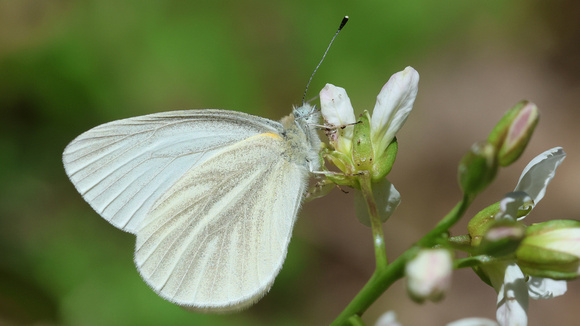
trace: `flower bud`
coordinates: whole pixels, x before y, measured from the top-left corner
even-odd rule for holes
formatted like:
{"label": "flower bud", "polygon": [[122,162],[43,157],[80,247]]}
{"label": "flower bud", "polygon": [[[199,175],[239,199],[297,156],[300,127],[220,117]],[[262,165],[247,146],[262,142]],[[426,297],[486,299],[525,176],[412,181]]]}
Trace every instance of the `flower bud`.
{"label": "flower bud", "polygon": [[535,104],[527,101],[521,101],[506,113],[491,132],[487,140],[491,144],[496,148],[498,157],[498,162],[500,166],[508,166],[520,157],[528,143],[539,120],[539,113]]}
{"label": "flower bud", "polygon": [[534,276],[545,277],[553,279],[572,279],[580,276],[580,221],[572,220],[554,220],[547,222],[534,224],[526,229],[526,236],[516,252],[517,262],[524,273]]}
{"label": "flower bud", "polygon": [[476,214],[470,221],[467,228],[472,240],[472,246],[479,246],[484,236],[492,226],[502,220],[509,221],[515,221],[520,219],[528,214],[532,208],[533,202],[530,197],[524,192],[512,192],[507,194],[506,194],[502,200],[489,206]]}
{"label": "flower bud", "polygon": [[508,255],[514,253],[523,239],[525,234],[525,227],[520,223],[516,221],[506,220],[499,220],[494,222],[484,235],[482,240],[478,247],[477,253],[492,256],[499,257]]}
{"label": "flower bud", "polygon": [[349,156],[351,151],[353,132],[353,125],[356,121],[354,111],[349,97],[344,89],[331,84],[327,84],[319,93],[321,106],[321,112],[326,122],[331,126],[337,127],[332,131],[336,132],[330,136],[330,141],[336,150]]}
{"label": "flower bud", "polygon": [[393,311],[388,311],[379,317],[374,326],[403,326],[398,322],[397,318],[396,313]]}
{"label": "flower bud", "polygon": [[497,162],[495,158],[495,150],[493,146],[486,142],[481,143],[475,143],[471,148],[469,152],[465,154],[459,164],[458,171],[458,179],[463,192],[466,194],[476,194],[486,188],[495,177],[497,170]]}
{"label": "flower bud", "polygon": [[416,70],[411,67],[407,67],[402,71],[394,74],[384,86],[377,97],[377,101],[373,110],[371,121],[371,136],[375,157],[380,157],[392,141],[395,135],[405,122],[412,109],[418,90],[419,75]]}
{"label": "flower bud", "polygon": [[426,300],[437,301],[443,298],[445,293],[450,287],[453,265],[451,252],[445,249],[426,249],[419,252],[416,257],[407,263],[405,271],[407,278],[407,291],[412,299],[420,303]]}

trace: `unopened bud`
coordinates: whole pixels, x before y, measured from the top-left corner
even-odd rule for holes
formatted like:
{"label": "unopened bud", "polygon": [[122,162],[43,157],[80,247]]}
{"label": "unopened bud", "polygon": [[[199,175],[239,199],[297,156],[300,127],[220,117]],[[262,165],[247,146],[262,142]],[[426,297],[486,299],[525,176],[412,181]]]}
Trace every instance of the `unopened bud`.
{"label": "unopened bud", "polygon": [[445,292],[449,289],[451,282],[451,278],[453,267],[452,255],[447,249],[426,249],[419,252],[416,257],[407,263],[405,272],[407,277],[407,291],[412,299],[420,303],[426,300],[438,301],[444,297]]}
{"label": "unopened bud", "polygon": [[529,275],[557,279],[572,279],[580,276],[580,221],[572,220],[553,220],[548,222],[534,224],[526,229],[526,236],[516,252],[517,262],[523,272]]}
{"label": "unopened bud", "polygon": [[471,148],[469,152],[465,154],[459,164],[458,171],[458,177],[460,185],[464,193],[469,194],[474,194],[478,193],[487,187],[494,178],[497,172],[497,162],[495,156],[495,147],[486,142],[482,143],[475,143]]}
{"label": "unopened bud", "polygon": [[498,162],[500,166],[508,166],[520,157],[528,143],[539,120],[539,112],[536,105],[527,101],[521,101],[506,113],[491,132],[487,140],[491,144],[496,148],[498,157]]}
{"label": "unopened bud", "polygon": [[525,234],[525,227],[520,223],[516,221],[504,220],[495,221],[495,222],[486,232],[478,248],[478,253],[498,257],[505,256],[514,253],[523,239]]}

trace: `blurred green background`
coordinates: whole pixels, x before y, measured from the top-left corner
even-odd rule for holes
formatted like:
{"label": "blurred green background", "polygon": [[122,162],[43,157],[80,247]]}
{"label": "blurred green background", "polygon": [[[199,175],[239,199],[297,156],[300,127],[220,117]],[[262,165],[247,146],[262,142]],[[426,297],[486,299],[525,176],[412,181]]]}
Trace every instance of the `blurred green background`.
{"label": "blurred green background", "polygon": [[[528,222],[559,218],[580,218],[579,184],[580,88],[580,5],[573,1],[304,1],[224,1],[0,0],[0,325],[327,325],[344,307],[368,279],[374,267],[370,230],[356,222],[350,195],[335,190],[330,196],[306,204],[298,220],[286,263],[269,294],[249,310],[229,315],[207,315],[187,312],[158,297],[141,279],[132,262],[134,236],[115,229],[89,208],[66,177],[60,158],[65,145],[80,133],[107,121],[166,110],[194,108],[217,108],[238,110],[278,120],[299,102],[309,77],[344,14],[351,18],[313,80],[308,97],[314,97],[326,82],[346,88],[356,110],[372,109],[377,94],[390,75],[411,65],[422,75],[414,111],[399,136],[399,156],[389,177],[402,194],[403,202],[385,228],[389,257],[395,257],[435,224],[460,197],[456,184],[456,163],[473,142],[484,139],[502,113],[524,97],[539,105],[542,117],[528,150],[515,165],[500,172],[498,181],[475,202],[468,215],[498,200],[515,186],[521,170],[532,157],[549,148],[560,145],[569,153],[541,204],[534,211]],[[362,318],[371,326],[381,313],[394,309],[404,325],[440,325],[466,316],[495,317],[495,293],[467,269],[454,273],[453,288],[442,303],[417,306],[405,296],[404,282],[398,282]],[[567,295],[548,301],[530,302],[530,325],[573,325],[577,322],[580,286],[571,281]],[[465,233],[466,220],[454,229],[455,234]]]}

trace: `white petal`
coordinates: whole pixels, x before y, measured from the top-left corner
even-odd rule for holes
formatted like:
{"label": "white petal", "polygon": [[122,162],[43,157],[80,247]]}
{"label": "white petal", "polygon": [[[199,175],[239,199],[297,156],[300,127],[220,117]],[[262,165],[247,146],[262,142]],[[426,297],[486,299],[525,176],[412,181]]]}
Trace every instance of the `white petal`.
{"label": "white petal", "polygon": [[376,320],[375,326],[403,326],[397,321],[396,314],[394,311],[388,311],[381,315],[377,321]]}
{"label": "white petal", "polygon": [[[381,181],[372,184],[373,191],[379,214],[380,220],[384,223],[393,213],[400,203],[401,199],[400,194],[393,185],[385,177]],[[365,199],[364,198],[361,191],[355,190],[355,211],[357,217],[362,224],[371,227],[370,217]]]}
{"label": "white petal", "polygon": [[354,111],[349,98],[346,92],[343,88],[335,86],[331,84],[327,84],[319,93],[321,106],[321,111],[325,121],[334,126],[340,126],[350,124],[356,122]]}
{"label": "white petal", "polygon": [[567,282],[563,280],[555,280],[547,278],[535,277],[530,277],[527,283],[528,285],[530,298],[537,300],[540,299],[547,299],[559,296],[564,294],[567,290]]}
{"label": "white petal", "polygon": [[451,277],[453,269],[453,259],[451,253],[446,249],[426,249],[420,251],[415,258],[408,262],[405,268],[405,273],[407,277],[407,289],[410,295],[422,301],[426,299],[436,301],[442,298],[449,288],[451,281]]}
{"label": "white petal", "polygon": [[554,176],[557,168],[565,158],[566,154],[561,147],[556,147],[542,153],[534,158],[530,162],[524,169],[517,185],[514,191],[523,191],[530,195],[533,200],[535,206],[544,197],[546,189],[548,185]]}
{"label": "white petal", "polygon": [[498,326],[497,322],[494,321],[486,318],[480,318],[475,317],[471,318],[467,318],[455,321],[447,324],[446,326]]}
{"label": "white petal", "polygon": [[353,108],[350,101],[349,97],[344,89],[327,83],[326,86],[321,90],[320,95],[321,108],[322,114],[326,122],[332,126],[347,126],[343,128],[337,128],[330,138],[330,142],[334,146],[336,150],[350,156],[354,126],[348,124],[354,124],[356,121]]}
{"label": "white petal", "polygon": [[527,313],[529,297],[527,283],[526,285],[524,275],[518,266],[513,264],[507,266],[504,278],[504,282],[501,287],[498,296],[496,317],[500,325],[505,326],[523,326],[527,325]]}
{"label": "white petal", "polygon": [[542,247],[548,249],[561,252],[566,253],[580,257],[580,228],[575,227],[571,228],[552,230],[537,236],[543,243]]}
{"label": "white petal", "polygon": [[371,123],[371,136],[376,153],[382,153],[392,140],[395,135],[405,122],[412,109],[418,90],[419,75],[416,70],[411,67],[407,67],[402,71],[394,74],[384,86],[378,96],[377,101],[372,114]]}
{"label": "white petal", "polygon": [[[523,206],[533,205],[532,199],[527,193],[519,191],[520,192],[513,192],[506,194],[500,202],[500,210],[495,216],[496,220],[506,219],[515,220],[517,219],[518,209]],[[526,216],[519,218],[520,221],[522,219]]]}

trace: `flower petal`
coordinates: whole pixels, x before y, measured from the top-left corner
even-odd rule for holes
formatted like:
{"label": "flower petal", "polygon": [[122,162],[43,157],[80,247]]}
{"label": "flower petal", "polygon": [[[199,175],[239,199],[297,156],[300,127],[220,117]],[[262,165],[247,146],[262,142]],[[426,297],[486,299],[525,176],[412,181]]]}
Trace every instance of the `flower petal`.
{"label": "flower petal", "polygon": [[566,154],[561,147],[556,147],[546,151],[532,159],[528,165],[524,169],[521,175],[518,183],[514,191],[523,191],[530,195],[533,200],[535,206],[544,197],[547,186],[553,178],[557,168],[565,158]]}
{"label": "flower petal", "polygon": [[513,264],[509,264],[506,269],[503,283],[498,293],[496,318],[501,326],[523,326],[527,325],[527,313],[529,296],[527,284],[525,282],[525,276],[517,265]]}
{"label": "flower petal", "polygon": [[535,277],[531,277],[527,282],[529,291],[529,297],[536,300],[541,299],[547,299],[559,296],[564,294],[567,290],[567,282],[563,280],[554,280],[547,278]]}
{"label": "flower petal", "polygon": [[[500,202],[500,210],[495,216],[495,220],[508,219],[515,221],[518,215],[518,209],[523,206],[526,208],[530,205],[534,205],[531,198],[526,192],[518,191],[520,192],[513,192],[506,194]],[[519,218],[520,221],[522,219],[526,216]]]}
{"label": "flower petal", "polygon": [[[401,199],[400,194],[396,189],[393,184],[389,182],[385,177],[381,181],[372,184],[373,193],[377,206],[380,218],[383,223],[391,216],[400,203]],[[371,224],[366,202],[361,191],[355,190],[355,208],[356,216],[363,225],[370,227]]]}
{"label": "flower petal", "polygon": [[467,318],[455,321],[447,324],[446,326],[498,326],[497,322],[494,321],[486,318],[481,318],[474,317],[470,318]]}
{"label": "flower petal", "polygon": [[450,252],[446,249],[424,249],[419,252],[416,257],[409,261],[405,268],[405,274],[407,277],[407,290],[409,294],[415,301],[422,302],[426,300],[438,301],[443,298],[450,286],[453,267],[453,258]]}
{"label": "flower petal", "polygon": [[355,123],[356,121],[354,110],[345,89],[327,83],[326,86],[319,92],[321,107],[321,111],[325,121],[334,126],[340,126],[348,124]]}
{"label": "flower petal", "polygon": [[320,97],[321,109],[322,114],[326,122],[332,126],[338,127],[341,126],[347,126],[343,128],[338,128],[334,134],[330,138],[332,144],[336,150],[349,156],[352,146],[352,142],[354,126],[350,125],[356,122],[354,111],[349,98],[346,92],[343,88],[335,86],[331,84],[327,84],[319,93]]}
{"label": "flower petal", "polygon": [[371,123],[371,136],[376,153],[382,153],[393,139],[395,135],[405,122],[412,109],[418,90],[419,75],[416,70],[411,67],[407,67],[402,71],[394,74],[384,86],[378,96],[377,101],[372,114]]}
{"label": "flower petal", "polygon": [[397,320],[396,313],[393,311],[387,311],[379,317],[380,318],[376,321],[375,326],[402,326]]}

